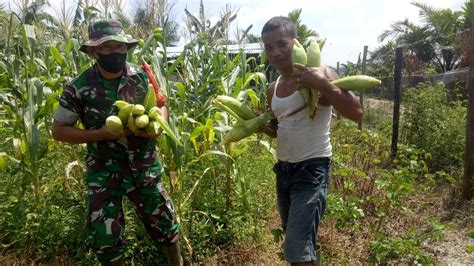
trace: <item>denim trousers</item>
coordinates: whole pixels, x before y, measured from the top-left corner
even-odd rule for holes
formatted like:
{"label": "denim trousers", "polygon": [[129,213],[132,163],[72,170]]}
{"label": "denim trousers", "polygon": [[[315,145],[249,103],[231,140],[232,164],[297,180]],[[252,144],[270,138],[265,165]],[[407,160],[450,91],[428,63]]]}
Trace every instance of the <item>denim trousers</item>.
{"label": "denim trousers", "polygon": [[299,262],[316,261],[317,257],[316,250],[316,240],[319,223],[325,211],[327,200],[327,193],[328,181],[330,173],[330,158],[325,157],[323,158],[314,158],[295,163],[279,161],[274,165],[273,170],[276,175],[277,200],[279,212],[285,232],[284,250],[285,258],[288,262]]}

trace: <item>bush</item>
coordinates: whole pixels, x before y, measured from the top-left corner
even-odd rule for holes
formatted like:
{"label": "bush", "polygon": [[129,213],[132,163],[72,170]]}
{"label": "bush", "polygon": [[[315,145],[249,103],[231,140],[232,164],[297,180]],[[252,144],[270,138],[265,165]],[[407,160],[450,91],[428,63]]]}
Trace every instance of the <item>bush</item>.
{"label": "bush", "polygon": [[428,163],[432,170],[451,169],[462,166],[465,141],[466,116],[467,110],[461,101],[448,102],[447,98],[448,90],[441,84],[436,85],[422,84],[415,88],[411,88],[406,90],[403,97],[404,108],[402,114],[401,140],[408,144],[424,150],[432,155]]}

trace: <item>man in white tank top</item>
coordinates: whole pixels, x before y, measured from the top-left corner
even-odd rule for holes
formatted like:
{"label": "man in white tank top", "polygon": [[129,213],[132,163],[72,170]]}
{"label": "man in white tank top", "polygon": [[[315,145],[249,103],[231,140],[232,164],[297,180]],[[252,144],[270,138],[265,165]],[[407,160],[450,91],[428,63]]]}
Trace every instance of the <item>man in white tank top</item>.
{"label": "man in white tank top", "polygon": [[[362,111],[359,99],[351,93],[340,89],[332,84],[330,80],[339,78],[333,69],[323,66],[315,68],[292,64],[291,52],[293,45],[293,39],[297,38],[295,27],[287,17],[274,17],[265,24],[262,30],[262,38],[266,54],[270,65],[278,70],[281,74],[276,81],[270,84],[267,95],[269,108],[276,118],[263,130],[266,134],[277,139],[277,151],[278,161],[273,168],[277,178],[277,198],[279,211],[285,233],[284,253],[285,259],[293,265],[312,265],[316,263],[316,239],[319,222],[325,210],[327,195],[327,188],[332,150],[329,134],[332,111],[333,107],[340,115],[358,122],[362,116]],[[319,106],[313,119],[309,117],[307,107],[299,91],[302,87],[320,91]],[[294,72],[295,67],[298,71]]]}

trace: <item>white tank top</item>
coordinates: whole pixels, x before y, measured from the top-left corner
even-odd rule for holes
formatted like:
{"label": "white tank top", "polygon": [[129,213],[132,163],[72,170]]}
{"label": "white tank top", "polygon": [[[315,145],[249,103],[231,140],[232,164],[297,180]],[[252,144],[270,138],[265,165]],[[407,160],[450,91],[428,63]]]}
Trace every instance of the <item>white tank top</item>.
{"label": "white tank top", "polygon": [[[305,105],[304,99],[298,90],[289,96],[281,98],[277,96],[278,85],[280,78],[278,76],[275,86],[271,104],[273,112],[278,119],[277,142],[277,156],[279,160],[293,163],[302,161],[307,159],[321,157],[328,157],[332,156],[332,147],[330,141],[330,126],[332,111],[332,106],[319,106],[313,119],[309,118],[307,107],[300,109]],[[295,113],[299,108],[301,111]]]}

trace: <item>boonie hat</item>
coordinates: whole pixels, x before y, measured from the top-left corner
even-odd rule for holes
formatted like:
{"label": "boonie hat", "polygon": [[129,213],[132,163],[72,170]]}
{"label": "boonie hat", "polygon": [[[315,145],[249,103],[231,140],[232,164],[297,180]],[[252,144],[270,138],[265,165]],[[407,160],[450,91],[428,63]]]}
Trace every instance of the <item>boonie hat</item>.
{"label": "boonie hat", "polygon": [[129,49],[136,45],[138,41],[125,33],[121,24],[119,21],[111,19],[103,19],[95,22],[89,26],[88,30],[89,40],[83,44],[81,46],[79,50],[85,53],[87,53],[86,47],[94,47],[99,45],[105,42],[113,40],[119,42],[126,43]]}

